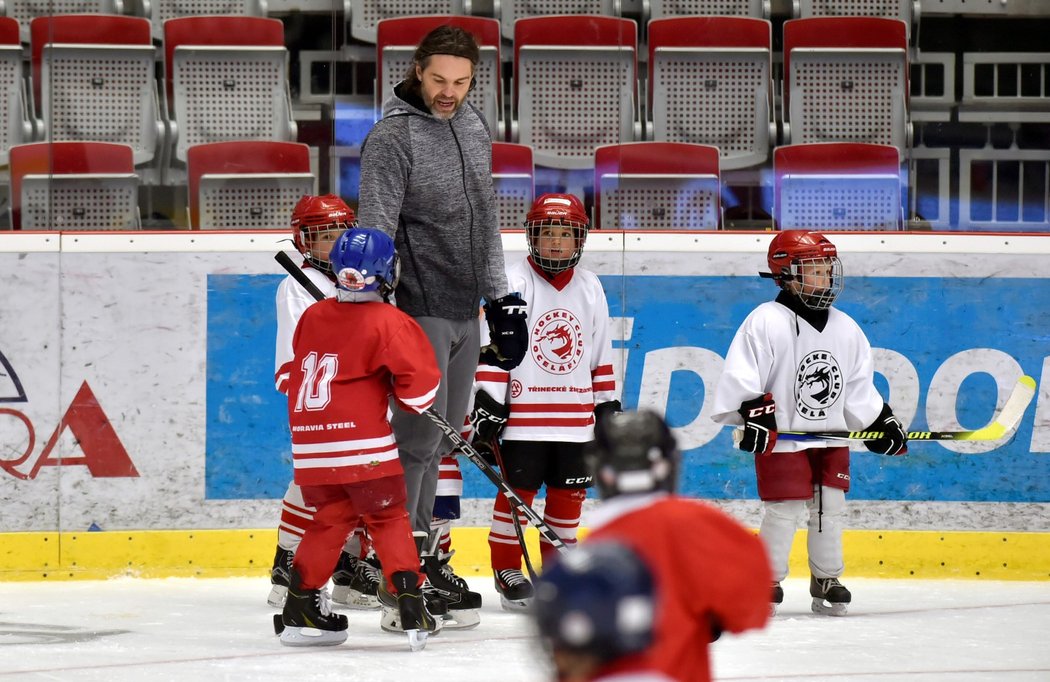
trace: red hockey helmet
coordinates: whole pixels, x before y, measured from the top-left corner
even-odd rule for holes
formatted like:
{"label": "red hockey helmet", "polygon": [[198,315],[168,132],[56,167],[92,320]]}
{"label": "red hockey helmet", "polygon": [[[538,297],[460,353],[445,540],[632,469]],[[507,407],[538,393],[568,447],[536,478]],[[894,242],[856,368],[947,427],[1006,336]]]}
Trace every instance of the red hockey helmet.
{"label": "red hockey helmet", "polygon": [[786,230],[778,233],[769,244],[767,259],[772,278],[782,287],[797,295],[806,306],[815,310],[824,310],[830,307],[843,287],[842,267],[834,244],[820,233],[806,230]]}
{"label": "red hockey helmet", "polygon": [[[576,196],[570,194],[548,193],[541,196],[534,202],[526,217],[524,224],[526,230],[530,254],[537,266],[551,274],[556,274],[575,266],[579,261],[589,228],[589,220],[582,203]],[[547,248],[540,244],[539,239],[545,228],[552,227],[570,228],[574,245],[570,256],[556,257]]]}
{"label": "red hockey helmet", "polygon": [[[357,225],[356,217],[353,210],[339,197],[332,194],[319,196],[307,195],[302,196],[293,210],[291,221],[291,228],[295,247],[313,267],[330,274],[332,270],[327,255],[329,248],[342,232]],[[333,232],[320,247],[325,256],[318,255],[311,248],[319,235],[327,232]]]}

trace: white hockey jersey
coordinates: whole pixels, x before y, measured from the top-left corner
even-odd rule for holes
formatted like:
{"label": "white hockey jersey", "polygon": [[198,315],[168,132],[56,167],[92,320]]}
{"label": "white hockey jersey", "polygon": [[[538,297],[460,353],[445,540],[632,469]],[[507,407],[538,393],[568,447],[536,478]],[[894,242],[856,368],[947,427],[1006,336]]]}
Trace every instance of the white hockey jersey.
{"label": "white hockey jersey", "polygon": [[[551,283],[527,258],[509,267],[507,273],[510,290],[520,292],[528,306],[529,348],[521,364],[510,372],[492,366],[480,365],[476,377],[477,387],[511,408],[502,436],[506,440],[584,442],[593,440],[594,404],[618,399],[609,326],[608,303],[600,282],[594,273],[579,267],[560,273]],[[488,343],[487,328],[482,321],[482,345]]]}
{"label": "white hockey jersey", "polygon": [[[784,304],[770,300],[754,309],[738,329],[727,354],[723,372],[716,387],[712,419],[721,424],[743,424],[738,411],[742,402],[771,392],[776,403],[775,416],[778,429],[788,431],[857,430],[867,428],[879,416],[884,401],[873,384],[873,369],[870,344],[864,333],[853,319],[836,308],[829,309],[828,323],[820,332]],[[797,451],[814,447],[815,443],[780,439],[773,448],[775,452]],[[828,442],[826,447],[841,447],[841,443]]]}
{"label": "white hockey jersey", "polygon": [[[287,385],[293,354],[292,340],[297,325],[304,311],[316,301],[290,274],[279,285],[276,296],[277,329],[275,353],[275,386],[279,392],[287,394]],[[316,268],[304,267],[303,271],[327,298],[335,295],[336,289],[334,282]]]}

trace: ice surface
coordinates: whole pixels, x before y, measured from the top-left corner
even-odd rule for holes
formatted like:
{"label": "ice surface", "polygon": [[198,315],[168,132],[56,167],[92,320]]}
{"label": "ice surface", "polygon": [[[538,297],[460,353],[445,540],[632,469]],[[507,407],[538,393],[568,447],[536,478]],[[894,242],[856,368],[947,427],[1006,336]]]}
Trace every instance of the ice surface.
{"label": "ice surface", "polygon": [[[525,615],[502,612],[489,577],[474,577],[469,582],[485,596],[481,626],[469,631],[445,631],[430,639],[424,652],[411,653],[405,637],[380,631],[378,612],[344,611],[350,619],[349,641],[337,647],[294,650],[280,645],[272,630],[272,610],[264,602],[270,588],[265,578],[79,581],[35,583],[0,583],[0,680],[212,681],[239,680],[402,682],[538,682],[551,679]],[[843,579],[853,593],[853,605],[847,618],[816,616],[809,612],[808,581],[792,578],[785,583],[785,604],[767,629],[741,636],[726,635],[711,647],[717,680],[894,681],[1050,681],[1050,582],[924,581]]]}

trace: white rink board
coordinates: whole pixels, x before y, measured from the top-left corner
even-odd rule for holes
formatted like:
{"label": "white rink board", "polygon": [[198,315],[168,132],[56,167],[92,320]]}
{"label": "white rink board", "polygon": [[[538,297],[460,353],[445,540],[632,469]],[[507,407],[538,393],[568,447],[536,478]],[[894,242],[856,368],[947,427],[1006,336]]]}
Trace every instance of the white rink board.
{"label": "white rink board", "polygon": [[[5,508],[0,531],[83,530],[94,524],[106,529],[241,528],[272,527],[277,517],[277,499],[206,499],[207,277],[218,275],[282,275],[272,256],[276,250],[291,247],[283,233],[140,233],[100,234],[0,233],[0,272],[4,273],[0,312],[0,351],[12,370],[0,377],[0,500]],[[1048,236],[835,234],[849,276],[912,277],[1047,278]],[[602,275],[753,276],[761,268],[770,234],[736,233],[660,234],[594,233],[582,263]],[[83,463],[84,451],[67,428],[44,453],[59,423],[85,382],[139,476],[97,476]],[[929,501],[910,505],[930,510],[928,524],[953,523],[963,529],[1050,530],[1046,503],[998,505],[994,502]],[[898,518],[896,502],[886,501],[853,505],[851,527],[923,527],[922,518]],[[515,231],[504,235],[508,262],[524,256],[524,234]],[[468,506],[467,520],[486,525],[485,500]],[[754,500],[724,500],[723,507],[752,510]],[[1050,421],[1044,387],[1039,422]],[[262,391],[273,377],[259,376]],[[91,413],[79,415],[89,425]],[[69,466],[53,465],[61,457]]]}

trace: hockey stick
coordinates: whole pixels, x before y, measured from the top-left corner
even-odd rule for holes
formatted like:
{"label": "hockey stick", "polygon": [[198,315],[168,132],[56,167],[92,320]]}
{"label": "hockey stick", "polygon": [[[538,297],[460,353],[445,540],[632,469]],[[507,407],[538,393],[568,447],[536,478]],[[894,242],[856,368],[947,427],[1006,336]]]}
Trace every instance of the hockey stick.
{"label": "hockey stick", "polygon": [[[422,413],[429,417],[455,447],[476,465],[489,480],[497,486],[514,508],[524,515],[559,551],[566,552],[568,548],[556,533],[509,486],[506,482],[458,432],[444,418],[431,409],[427,409]],[[284,251],[275,254],[275,260],[318,301],[325,299],[323,294]]]}
{"label": "hockey stick", "polygon": [[[1000,412],[992,422],[978,430],[956,431],[912,431],[907,434],[909,441],[993,441],[1002,438],[1017,425],[1034,396],[1036,384],[1032,377],[1025,375],[1020,378]],[[779,431],[778,438],[796,441],[823,440],[872,440],[884,437],[885,433],[881,431],[837,431],[815,432]],[[738,444],[742,438],[742,428],[733,431],[734,445]]]}
{"label": "hockey stick", "polygon": [[[510,510],[512,519],[514,526],[517,539],[522,552],[524,563],[531,580],[535,582],[537,575],[534,569],[529,552],[517,509],[512,506]],[[502,458],[498,443],[493,443],[493,452],[501,471],[506,471]]]}
{"label": "hockey stick", "polygon": [[561,552],[567,552],[568,548],[561,539],[543,520],[531,507],[523,501],[506,482],[462,436],[442,416],[431,409],[427,409],[423,413],[437,426],[451,443],[455,449],[459,451],[478,467],[487,478],[493,483],[508,500],[513,508],[525,516],[550,543]]}

